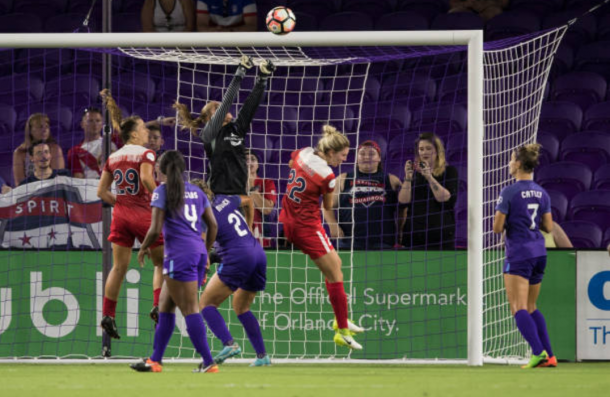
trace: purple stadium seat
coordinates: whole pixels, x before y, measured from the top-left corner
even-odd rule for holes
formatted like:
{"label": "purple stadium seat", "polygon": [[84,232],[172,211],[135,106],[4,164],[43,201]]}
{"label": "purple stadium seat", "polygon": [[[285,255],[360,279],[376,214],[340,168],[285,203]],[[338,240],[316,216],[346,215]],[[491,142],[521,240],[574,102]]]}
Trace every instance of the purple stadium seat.
{"label": "purple stadium seat", "polygon": [[15,133],[15,128],[17,116],[15,109],[11,105],[0,104],[0,135],[11,134]]}
{"label": "purple stadium seat", "polygon": [[95,103],[97,100],[100,90],[100,84],[97,79],[88,75],[68,75],[59,79],[50,81],[45,84],[44,95],[46,101],[59,99],[61,103],[68,106]]}
{"label": "purple stadium seat", "polygon": [[602,165],[610,162],[610,135],[606,132],[582,132],[568,136],[561,142],[561,149],[559,158],[563,161],[570,161],[579,162],[585,164],[594,172]]}
{"label": "purple stadium seat", "polygon": [[12,9],[14,0],[0,0],[0,15],[10,13]]}
{"label": "purple stadium seat", "polygon": [[600,1],[596,0],[565,0],[565,9],[570,10],[577,10],[584,11],[588,10],[594,6],[600,4]]}
{"label": "purple stadium seat", "polygon": [[330,124],[342,131],[351,132],[355,130],[357,120],[357,116],[350,107],[340,106],[331,106],[303,107],[299,110],[298,119],[298,133],[308,135],[321,136],[323,124]]}
{"label": "purple stadium seat", "polygon": [[30,14],[20,13],[13,13],[0,16],[0,33],[35,33],[42,32],[43,30],[42,22],[39,16]]}
{"label": "purple stadium seat", "polygon": [[294,12],[297,22],[297,23],[294,29],[296,31],[318,31],[319,19],[312,15],[302,12]]}
{"label": "purple stadium seat", "polygon": [[492,41],[504,39],[510,37],[518,36],[536,32],[540,30],[540,21],[538,17],[532,14],[526,13],[508,11],[498,15],[487,22],[486,27],[486,41]]}
{"label": "purple stadium seat", "polygon": [[113,15],[112,25],[113,27],[112,32],[142,32],[141,21],[141,16],[139,11],[137,12],[130,12]]}
{"label": "purple stadium seat", "polygon": [[44,93],[44,84],[40,78],[26,75],[14,75],[0,78],[0,103],[12,104],[14,106],[21,106],[28,103],[41,101]]}
{"label": "purple stadium seat", "polygon": [[573,66],[574,60],[574,50],[570,46],[564,45],[560,45],[557,49],[553,62],[549,78],[549,83],[546,84],[546,89],[548,90],[550,86],[550,82],[555,80],[559,76],[563,75],[569,72]]}
{"label": "purple stadium seat", "polygon": [[573,162],[556,162],[540,168],[534,175],[537,183],[548,190],[556,190],[563,193],[569,200],[579,193],[590,189],[593,174],[590,169],[584,164]]}
{"label": "purple stadium seat", "polygon": [[404,30],[429,30],[429,21],[424,17],[415,13],[404,11],[400,11],[386,14],[377,19],[375,23],[375,29],[388,31],[397,30],[401,31]]}
{"label": "purple stadium seat", "polygon": [[597,73],[604,77],[606,80],[610,80],[610,41],[600,41],[581,46],[576,55],[575,62],[575,69],[582,71],[589,71]]}
{"label": "purple stadium seat", "polygon": [[605,231],[603,237],[602,248],[607,247],[609,244],[610,246],[610,227],[607,227]]}
{"label": "purple stadium seat", "polygon": [[584,111],[590,106],[603,100],[606,93],[607,85],[603,77],[595,73],[579,71],[566,74],[556,79],[552,91],[552,98],[556,101],[569,101],[578,104]]}
{"label": "purple stadium seat", "polygon": [[569,21],[575,18],[579,19],[567,30],[563,39],[562,38],[562,43],[572,47],[577,47],[594,40],[596,34],[597,26],[596,18],[593,14],[583,15],[579,10],[569,10],[546,16],[543,23],[543,29],[548,29],[565,25]]}
{"label": "purple stadium seat", "polygon": [[[344,76],[340,75],[335,77],[321,78],[325,88],[324,89],[325,93],[323,99],[324,103],[329,103],[335,105],[341,104],[346,105],[359,105],[361,101],[370,102],[375,102],[379,95],[380,85],[379,80],[372,76],[368,78],[365,76],[354,76],[348,75]],[[365,93],[363,98],[362,90],[363,84]]]}
{"label": "purple stadium seat", "polygon": [[146,75],[127,72],[116,76],[112,80],[112,84],[113,94],[117,102],[134,101],[143,103],[152,102],[155,94],[155,83]]}
{"label": "purple stadium seat", "polygon": [[269,163],[269,162],[273,161],[277,162],[277,157],[274,148],[274,143],[272,139],[264,135],[256,134],[249,134],[246,136],[245,143],[246,147],[250,148],[256,151],[261,156],[261,162]]}
{"label": "purple stadium seat", "polygon": [[510,5],[510,10],[512,11],[527,12],[535,14],[539,16],[543,16],[561,10],[563,6],[563,0],[511,0]]}
{"label": "purple stadium seat", "polygon": [[579,106],[571,102],[563,101],[559,102],[547,102],[542,105],[539,123],[539,129],[550,133],[556,136],[560,141],[568,135],[580,130],[582,122],[583,112]]}
{"label": "purple stadium seat", "polygon": [[419,74],[412,71],[406,71],[398,75],[390,75],[382,82],[380,98],[384,101],[389,101],[402,103],[408,105],[410,110],[418,109],[427,103],[431,102],[435,96],[436,92],[436,81],[425,74]]}
{"label": "purple stadium seat", "polygon": [[[87,32],[88,30],[83,27],[83,22],[86,18],[86,14],[74,13],[68,13],[56,15],[47,19],[44,24],[44,31],[51,33],[71,33],[76,31],[81,32]],[[96,31],[95,21],[89,21],[88,27],[90,31]]]}
{"label": "purple stadium seat", "polygon": [[539,160],[540,167],[554,162],[557,160],[559,152],[560,142],[557,137],[552,134],[544,132],[539,132],[537,135],[537,142],[542,145]]}
{"label": "purple stadium seat", "polygon": [[392,0],[342,0],[340,10],[344,12],[353,11],[365,13],[375,20],[376,20],[383,15],[393,11],[393,7]]}
{"label": "purple stadium seat", "polygon": [[397,0],[396,11],[406,11],[418,14],[426,17],[429,21],[433,20],[435,16],[446,13],[448,10],[448,2],[445,0]]}
{"label": "purple stadium seat", "polygon": [[567,221],[560,224],[570,239],[574,247],[578,249],[592,249],[601,248],[602,238],[602,231],[599,226],[594,223],[585,221]]}
{"label": "purple stadium seat", "polygon": [[18,12],[29,13],[37,15],[42,19],[45,19],[65,12],[67,7],[68,0],[19,0],[14,2],[13,9],[14,12]]}
{"label": "purple stadium seat", "polygon": [[260,106],[256,114],[255,119],[252,123],[252,131],[257,134],[282,135],[294,135],[297,131],[297,127],[298,113],[296,107],[286,106]]}
{"label": "purple stadium seat", "polygon": [[449,105],[426,106],[419,110],[414,112],[412,128],[436,133],[438,135],[446,135],[453,132],[461,132],[467,130],[467,110],[465,106],[460,104],[453,104]]}
{"label": "purple stadium seat", "polygon": [[[296,12],[301,12],[306,13],[315,17],[319,20],[323,19],[329,15],[334,13],[338,11],[337,6],[334,1],[324,0],[287,0],[287,6]],[[299,23],[297,18],[297,25]],[[269,11],[263,11],[265,13]]]}
{"label": "purple stadium seat", "polygon": [[386,161],[389,169],[394,169],[401,170],[407,160],[413,160],[414,156],[414,143],[418,136],[418,132],[406,132],[391,139],[388,144],[388,153]]}
{"label": "purple stadium seat", "polygon": [[329,15],[322,20],[319,26],[320,31],[368,31],[373,30],[374,26],[373,19],[368,15],[364,13],[348,11],[349,12],[340,12],[335,14]]}
{"label": "purple stadium seat", "polygon": [[453,134],[446,142],[446,160],[448,164],[466,166],[467,162],[468,141],[466,133],[460,133],[458,134]]}
{"label": "purple stadium seat", "polygon": [[434,20],[432,21],[430,29],[433,30],[482,30],[484,27],[484,20],[476,14],[468,12],[462,12],[458,13],[442,14],[436,16]]}
{"label": "purple stadium seat", "polygon": [[597,39],[603,41],[610,41],[610,13],[606,13],[606,14],[601,16],[598,24]]}
{"label": "purple stadium seat", "polygon": [[297,106],[308,105],[312,105],[321,101],[323,94],[324,86],[320,79],[316,77],[287,77],[277,78],[270,80],[270,86],[268,90],[269,94],[269,102],[275,104],[292,105]]}
{"label": "purple stadium seat", "polygon": [[562,193],[558,191],[552,190],[546,190],[549,195],[551,204],[551,209],[553,220],[556,222],[561,222],[566,219],[567,212],[569,203],[567,197]]}
{"label": "purple stadium seat", "polygon": [[594,175],[592,189],[601,189],[610,190],[610,164],[604,164],[597,169]]}
{"label": "purple stadium seat", "polygon": [[582,192],[578,194],[571,199],[568,217],[572,220],[579,220],[592,222],[604,229],[610,225],[610,190],[593,190],[595,191]]}
{"label": "purple stadium seat", "polygon": [[605,102],[595,104],[588,108],[584,115],[584,119],[582,125],[582,129],[587,130],[610,131],[610,100]]}
{"label": "purple stadium seat", "polygon": [[16,109],[18,115],[16,129],[18,131],[24,131],[25,125],[30,115],[34,113],[44,113],[50,118],[50,126],[52,134],[57,137],[58,133],[67,132],[71,132],[73,127],[72,123],[73,113],[69,107],[56,103],[45,102],[43,103],[31,104],[28,106]]}
{"label": "purple stadium seat", "polygon": [[406,105],[395,104],[391,103],[384,103],[372,104],[363,105],[361,112],[361,121],[360,130],[374,131],[378,134],[394,134],[409,128],[411,120],[411,113]]}
{"label": "purple stadium seat", "polygon": [[439,82],[438,97],[439,101],[443,102],[467,104],[468,82],[467,76],[463,74],[453,76],[449,76],[443,79]]}

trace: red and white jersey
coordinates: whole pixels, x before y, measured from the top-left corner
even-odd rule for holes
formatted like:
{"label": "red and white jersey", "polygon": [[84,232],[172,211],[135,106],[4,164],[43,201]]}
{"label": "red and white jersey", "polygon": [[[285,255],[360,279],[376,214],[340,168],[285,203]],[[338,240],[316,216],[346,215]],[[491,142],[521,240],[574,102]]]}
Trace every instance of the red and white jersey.
{"label": "red and white jersey", "polygon": [[116,185],[116,200],[115,211],[120,209],[132,211],[144,209],[146,212],[150,212],[151,193],[145,187],[142,183],[140,173],[140,167],[142,163],[149,163],[154,166],[156,158],[155,152],[142,146],[129,144],[124,146],[119,150],[111,154],[103,170],[112,174]]}
{"label": "red and white jersey", "polygon": [[293,162],[286,193],[282,201],[282,209],[279,219],[282,223],[302,224],[307,225],[317,224],[321,223],[320,206],[320,197],[327,193],[333,192],[336,182],[334,173],[325,160],[314,154],[314,148],[308,147],[292,153]]}
{"label": "red and white jersey", "polygon": [[[80,173],[84,174],[84,178],[88,178],[99,179],[101,175],[101,171],[99,165],[103,149],[103,137],[95,140],[81,143],[71,148],[67,153],[68,163],[67,167],[73,174]],[[111,142],[111,151],[116,151],[116,145]]]}

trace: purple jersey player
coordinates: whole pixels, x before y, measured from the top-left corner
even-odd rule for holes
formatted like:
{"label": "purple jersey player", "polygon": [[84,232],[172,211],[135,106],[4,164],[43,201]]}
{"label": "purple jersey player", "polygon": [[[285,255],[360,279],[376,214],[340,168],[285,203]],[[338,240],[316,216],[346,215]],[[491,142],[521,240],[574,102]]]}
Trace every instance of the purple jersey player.
{"label": "purple jersey player", "polygon": [[[206,338],[206,329],[198,307],[198,289],[202,282],[207,261],[207,253],[214,241],[217,231],[217,224],[207,197],[199,188],[183,181],[183,173],[185,169],[185,161],[178,151],[166,151],[160,159],[160,172],[167,178],[166,182],[154,190],[151,205],[153,209],[151,225],[143,242],[138,257],[139,262],[143,267],[145,255],[149,254],[151,245],[158,237],[162,228],[166,240],[164,248],[164,262],[163,266],[164,282],[161,293],[158,324],[155,334],[153,353],[149,359],[131,365],[132,369],[141,372],[161,372],[163,355],[175,328],[175,309],[177,305],[184,316],[189,336],[196,350],[204,360],[195,371],[211,373],[218,372],[218,367],[214,362]],[[205,246],[202,240],[202,220],[206,222],[207,229]]]}
{"label": "purple jersey player", "polygon": [[513,152],[509,164],[509,172],[516,179],[515,183],[503,189],[497,203],[493,229],[495,233],[505,232],[506,259],[503,271],[508,300],[518,328],[521,333],[532,349],[532,355],[529,363],[521,368],[556,367],[557,361],[552,351],[545,320],[541,312],[535,308],[547,260],[544,238],[539,230],[551,233],[553,225],[549,196],[545,190],[533,181],[533,172],[538,163],[540,144],[531,144],[520,147]]}
{"label": "purple jersey player", "polygon": [[[223,349],[213,359],[219,365],[227,359],[240,353],[242,349],[234,341],[217,307],[233,294],[233,308],[243,326],[258,357],[251,366],[267,366],[271,363],[266,351],[259,324],[250,307],[258,291],[264,291],[266,283],[266,255],[258,241],[252,234],[250,229],[254,214],[254,207],[251,198],[247,196],[225,195],[213,196],[212,192],[202,180],[191,181],[203,189],[212,201],[212,208],[218,224],[218,232],[216,238],[216,250],[222,260],[215,275],[209,281],[200,300],[200,307],[203,317],[214,334],[223,344]],[[245,210],[246,218],[242,214],[240,206]]]}

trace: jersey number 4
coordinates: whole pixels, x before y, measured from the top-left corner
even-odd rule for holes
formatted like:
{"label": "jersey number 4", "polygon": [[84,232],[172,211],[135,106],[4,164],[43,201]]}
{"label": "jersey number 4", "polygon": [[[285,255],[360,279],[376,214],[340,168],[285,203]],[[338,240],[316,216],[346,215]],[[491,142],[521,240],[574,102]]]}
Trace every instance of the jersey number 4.
{"label": "jersey number 4", "polygon": [[296,183],[289,189],[288,194],[289,199],[290,199],[297,203],[301,203],[301,199],[294,194],[299,193],[303,193],[306,189],[306,180],[302,177],[296,178],[296,171],[292,168],[289,175],[288,185],[290,185],[294,182]]}
{"label": "jersey number 4", "polygon": [[[116,184],[117,194],[120,195],[130,194],[131,195],[137,195],[139,191],[139,177],[138,172],[134,169],[130,168],[125,171],[125,174],[121,169],[116,169],[113,173],[113,177]],[[124,189],[121,185],[124,181],[127,185]]]}

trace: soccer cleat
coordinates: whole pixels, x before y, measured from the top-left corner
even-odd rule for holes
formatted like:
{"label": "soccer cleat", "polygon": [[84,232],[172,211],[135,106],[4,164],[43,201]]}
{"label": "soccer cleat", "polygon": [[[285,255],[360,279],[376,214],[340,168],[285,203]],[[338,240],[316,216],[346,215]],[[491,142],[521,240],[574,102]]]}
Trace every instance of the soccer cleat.
{"label": "soccer cleat", "polygon": [[155,323],[157,326],[159,319],[159,308],[158,306],[154,306],[150,312],[149,316]]}
{"label": "soccer cleat", "polygon": [[104,316],[100,324],[104,331],[112,338],[116,339],[120,339],[120,335],[118,334],[118,330],[115,321],[115,319],[109,316]]}
{"label": "soccer cleat", "polygon": [[339,346],[345,346],[350,348],[354,350],[361,350],[363,346],[354,340],[349,329],[339,329],[336,333],[333,339],[335,343]]}
{"label": "soccer cleat", "polygon": [[539,355],[532,355],[528,364],[522,366],[521,368],[524,369],[530,369],[534,368],[539,367],[547,362],[549,357],[545,350]]}
{"label": "soccer cleat", "polygon": [[162,363],[153,361],[150,359],[146,359],[134,364],[130,364],[130,368],[138,372],[153,372],[158,373],[162,372]]}
{"label": "soccer cleat", "polygon": [[217,364],[213,363],[207,366],[205,366],[203,362],[199,364],[198,368],[194,369],[192,373],[218,373],[219,369]]}
{"label": "soccer cleat", "polygon": [[262,358],[258,358],[249,366],[252,367],[269,366],[271,365],[271,361],[268,355],[266,355]]}
{"label": "soccer cleat", "polygon": [[546,362],[539,365],[538,367],[542,368],[543,367],[547,367],[552,368],[557,367],[557,361],[556,356],[552,356],[551,358],[550,356]]}
{"label": "soccer cleat", "polygon": [[240,64],[239,65],[245,69],[249,69],[253,67],[253,63],[251,58],[250,57],[246,55],[242,55],[240,60]]}
{"label": "soccer cleat", "polygon": [[272,62],[271,60],[266,60],[260,64],[259,67],[262,74],[266,76],[270,76],[276,69],[276,67]]}
{"label": "soccer cleat", "polygon": [[238,354],[241,353],[241,349],[237,343],[233,343],[232,345],[224,347],[219,354],[214,357],[214,361],[216,364],[220,364],[224,363],[225,360]]}
{"label": "soccer cleat", "polygon": [[[360,327],[348,319],[348,328],[352,335],[354,335],[362,333],[365,331],[362,327]],[[333,330],[338,331],[338,324],[336,318],[333,323]]]}

